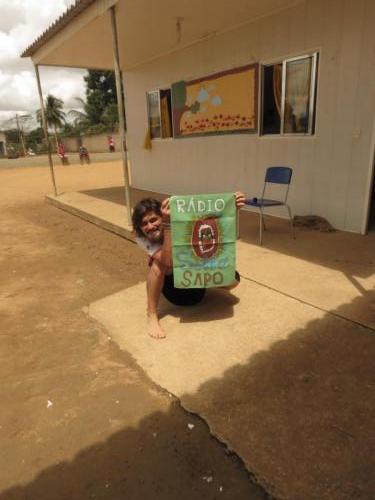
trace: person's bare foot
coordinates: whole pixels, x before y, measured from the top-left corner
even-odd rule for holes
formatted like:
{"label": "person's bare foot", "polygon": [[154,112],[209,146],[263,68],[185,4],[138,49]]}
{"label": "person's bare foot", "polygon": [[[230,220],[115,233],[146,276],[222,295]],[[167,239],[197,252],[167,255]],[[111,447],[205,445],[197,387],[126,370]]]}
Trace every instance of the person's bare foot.
{"label": "person's bare foot", "polygon": [[148,314],[148,331],[149,335],[153,338],[160,339],[166,338],[166,335],[162,328],[161,328],[157,314]]}

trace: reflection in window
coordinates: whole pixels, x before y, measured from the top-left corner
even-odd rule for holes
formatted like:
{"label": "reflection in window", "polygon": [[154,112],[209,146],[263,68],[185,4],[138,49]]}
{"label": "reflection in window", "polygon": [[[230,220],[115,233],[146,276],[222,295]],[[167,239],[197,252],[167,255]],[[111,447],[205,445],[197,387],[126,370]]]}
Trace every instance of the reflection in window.
{"label": "reflection in window", "polygon": [[312,57],[291,61],[286,63],[285,97],[284,130],[285,133],[308,133],[310,98],[310,88],[312,64]]}
{"label": "reflection in window", "polygon": [[155,91],[147,93],[148,101],[148,116],[150,132],[151,138],[157,138],[161,137],[161,125],[160,116],[159,95],[159,91]]}
{"label": "reflection in window", "polygon": [[171,92],[170,88],[165,90],[160,90],[160,105],[161,119],[162,137],[165,138],[172,137],[173,133],[172,132],[172,122],[171,99]]}
{"label": "reflection in window", "polygon": [[147,93],[148,115],[150,133],[151,139],[158,138],[167,138],[173,136],[172,129],[171,100],[171,92],[169,88],[165,90],[158,90]]}
{"label": "reflection in window", "polygon": [[313,134],[315,126],[316,77],[317,71],[318,53],[315,54],[287,60],[276,64],[263,66],[262,97],[262,134]]}

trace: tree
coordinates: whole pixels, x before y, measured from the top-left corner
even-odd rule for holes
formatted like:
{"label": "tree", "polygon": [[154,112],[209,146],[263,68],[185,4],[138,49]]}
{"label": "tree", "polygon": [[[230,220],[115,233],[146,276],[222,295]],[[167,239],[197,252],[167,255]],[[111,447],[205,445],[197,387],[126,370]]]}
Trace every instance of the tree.
{"label": "tree", "polygon": [[29,131],[33,121],[32,119],[32,115],[28,114],[23,114],[21,115],[15,114],[15,116],[5,121],[2,125],[7,135],[7,140],[8,144],[12,144],[15,149],[19,150],[20,154],[25,155],[26,153],[25,149],[26,147],[27,133],[24,133]]}
{"label": "tree", "polygon": [[86,100],[77,97],[76,100],[79,104],[79,108],[70,110],[67,114],[68,122],[64,127],[62,133],[68,135],[85,133],[90,134],[108,132],[114,132],[119,121],[117,103],[115,76],[113,71],[103,71],[89,70],[84,79],[86,86]]}
{"label": "tree", "polygon": [[36,153],[40,148],[41,150],[43,142],[44,136],[43,129],[41,127],[37,128],[36,128],[29,131],[26,137],[26,147],[28,148],[32,148]]}
{"label": "tree", "polygon": [[[68,113],[67,115],[69,119],[71,119],[75,128],[85,128],[90,125],[90,122],[87,114],[85,111],[81,111],[76,109],[71,109]],[[82,98],[76,96],[75,100],[81,105],[81,109],[85,110],[87,104],[86,103]]]}
{"label": "tree", "polygon": [[5,134],[7,143],[18,143],[19,141],[19,133],[17,128],[13,128],[5,130]]}
{"label": "tree", "polygon": [[[65,122],[65,114],[63,110],[63,106],[64,104],[62,100],[53,96],[52,94],[48,94],[46,98],[45,105],[45,109],[47,125],[53,128],[55,137],[56,144],[56,148],[58,148],[58,144],[57,129],[62,127]],[[40,109],[36,111],[37,120],[42,124],[42,119],[41,110]]]}
{"label": "tree", "polygon": [[103,114],[108,106],[117,102],[116,97],[116,91],[115,76],[113,71],[106,71],[88,70],[88,74],[84,78],[86,85],[86,102],[84,108],[85,113],[87,116],[88,120],[91,125],[96,125],[103,122]]}
{"label": "tree", "polygon": [[102,121],[112,132],[114,131],[116,126],[119,122],[118,108],[117,103],[110,103],[105,109],[102,115]]}

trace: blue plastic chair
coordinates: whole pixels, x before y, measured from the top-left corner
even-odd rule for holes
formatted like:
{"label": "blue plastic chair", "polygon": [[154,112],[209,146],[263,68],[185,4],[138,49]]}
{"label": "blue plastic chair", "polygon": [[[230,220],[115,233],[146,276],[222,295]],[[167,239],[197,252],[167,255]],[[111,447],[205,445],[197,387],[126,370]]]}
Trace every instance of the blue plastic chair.
{"label": "blue plastic chair", "polygon": [[[259,209],[259,244],[262,245],[263,229],[267,229],[265,227],[263,209],[266,208],[270,208],[280,206],[285,206],[288,212],[292,237],[295,238],[292,216],[291,210],[287,202],[288,195],[293,171],[292,168],[286,167],[276,166],[267,168],[262,194],[260,198],[245,199],[245,206],[255,207]],[[264,198],[268,184],[276,184],[285,185],[286,188],[284,200],[277,200]]]}

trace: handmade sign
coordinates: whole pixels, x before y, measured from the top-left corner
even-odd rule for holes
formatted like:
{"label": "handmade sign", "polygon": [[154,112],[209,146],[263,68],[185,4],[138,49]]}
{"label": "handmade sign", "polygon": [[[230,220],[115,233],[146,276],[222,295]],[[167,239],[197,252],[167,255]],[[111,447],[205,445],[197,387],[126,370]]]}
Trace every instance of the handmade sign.
{"label": "handmade sign", "polygon": [[175,288],[206,288],[230,285],[235,281],[235,268],[236,214],[235,197],[233,193],[223,194],[176,196],[170,198],[171,229],[174,284]]}
{"label": "handmade sign", "polygon": [[172,84],[172,101],[174,137],[184,137],[197,135],[239,133],[256,131],[257,125],[258,65],[254,64],[225,71],[187,82],[183,80]]}

